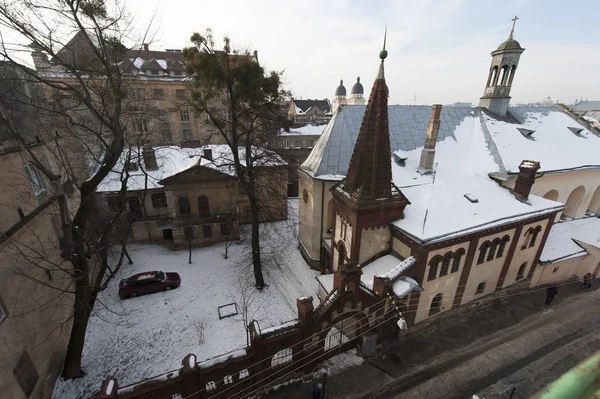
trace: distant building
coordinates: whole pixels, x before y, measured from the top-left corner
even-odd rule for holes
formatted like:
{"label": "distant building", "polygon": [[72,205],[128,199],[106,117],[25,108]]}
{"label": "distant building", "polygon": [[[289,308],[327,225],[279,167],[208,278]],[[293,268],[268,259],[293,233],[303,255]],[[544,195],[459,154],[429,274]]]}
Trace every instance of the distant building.
{"label": "distant building", "polygon": [[360,81],[360,77],[357,77],[357,82],[352,86],[351,93],[349,98],[346,97],[346,89],[343,84],[343,80],[340,80],[340,85],[336,89],[334,96],[333,104],[334,110],[338,108],[338,106],[343,105],[363,105],[367,102],[364,97],[364,89]]}
{"label": "distant building", "polygon": [[[239,239],[239,224],[250,222],[250,204],[242,186],[238,183],[229,145],[208,145],[200,148],[163,147],[139,149],[124,150],[120,163],[125,163],[129,174],[126,207],[133,217],[133,241],[149,241],[164,240],[176,247],[185,246],[191,240],[193,245],[207,245],[215,242]],[[263,157],[266,166],[260,168],[257,184],[261,201],[259,214],[262,221],[274,221],[287,219],[287,165],[280,157],[264,149],[256,148],[255,157]],[[108,209],[114,211],[118,209],[120,197],[118,193],[121,185],[121,174],[112,172],[99,186],[98,191],[102,196]],[[241,147],[240,153],[245,154]]]}
{"label": "distant building", "polygon": [[600,129],[600,101],[581,101],[570,108],[570,110],[574,113],[578,115],[589,122],[593,126]]}
{"label": "distant building", "polygon": [[307,123],[319,125],[320,124],[326,124],[331,118],[332,112],[331,104],[328,99],[318,100],[306,100],[291,98],[289,103],[288,114],[288,119],[292,120],[295,124],[307,124]]}

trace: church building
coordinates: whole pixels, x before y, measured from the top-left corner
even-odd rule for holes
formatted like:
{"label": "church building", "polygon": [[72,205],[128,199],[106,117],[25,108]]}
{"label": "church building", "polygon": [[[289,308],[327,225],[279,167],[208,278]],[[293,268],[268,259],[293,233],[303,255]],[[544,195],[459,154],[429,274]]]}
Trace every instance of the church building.
{"label": "church building", "polygon": [[[410,325],[514,284],[544,285],[557,279],[540,264],[540,257],[555,221],[591,217],[595,219],[600,207],[600,138],[591,126],[574,119],[559,108],[509,108],[510,95],[523,49],[510,32],[509,38],[494,51],[487,81],[478,107],[406,106],[388,106],[389,89],[385,82],[384,69],[385,49],[379,54],[382,61],[366,106],[343,103],[346,93],[342,84],[336,91],[334,115],[308,158],[299,168],[299,247],[307,262],[327,274],[357,263],[361,270],[361,287],[380,295],[395,294],[406,313],[405,320]],[[318,276],[321,299],[327,295],[333,285],[332,274]],[[569,268],[571,274],[593,272],[596,265],[589,262]]]}

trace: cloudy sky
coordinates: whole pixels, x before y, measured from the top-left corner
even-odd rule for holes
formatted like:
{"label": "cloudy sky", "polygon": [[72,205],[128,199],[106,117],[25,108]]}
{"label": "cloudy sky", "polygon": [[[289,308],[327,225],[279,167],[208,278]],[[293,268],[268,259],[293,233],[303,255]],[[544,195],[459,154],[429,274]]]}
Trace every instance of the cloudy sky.
{"label": "cloudy sky", "polygon": [[378,68],[378,53],[381,48],[384,28],[388,26],[386,73],[390,94],[390,103],[411,104],[415,97],[418,104],[447,103],[462,101],[477,103],[482,93],[487,76],[491,52],[508,37],[514,14],[519,15],[514,36],[526,50],[522,56],[512,89],[513,104],[540,100],[548,96],[569,103],[578,98],[600,100],[600,0],[368,0],[313,0],[293,1],[271,0],[127,0],[127,4],[137,21],[136,27],[144,27],[154,18],[152,27],[156,34],[152,48],[185,48],[192,33],[211,27],[218,43],[224,35],[230,36],[235,47],[257,50],[261,64],[268,68],[283,71],[286,86],[298,98],[331,98],[341,78],[349,92],[358,75],[368,92]]}

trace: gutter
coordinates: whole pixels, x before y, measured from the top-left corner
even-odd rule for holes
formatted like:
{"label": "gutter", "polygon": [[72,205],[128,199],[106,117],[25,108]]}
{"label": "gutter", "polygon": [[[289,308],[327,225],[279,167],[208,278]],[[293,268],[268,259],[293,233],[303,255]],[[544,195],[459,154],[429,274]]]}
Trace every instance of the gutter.
{"label": "gutter", "polygon": [[322,182],[322,188],[321,205],[320,226],[319,243],[320,253],[319,260],[319,264],[321,271],[321,273],[324,273],[324,258],[323,254],[324,250],[323,245],[323,236],[322,238],[323,228],[324,206],[324,192],[325,184],[326,183]]}

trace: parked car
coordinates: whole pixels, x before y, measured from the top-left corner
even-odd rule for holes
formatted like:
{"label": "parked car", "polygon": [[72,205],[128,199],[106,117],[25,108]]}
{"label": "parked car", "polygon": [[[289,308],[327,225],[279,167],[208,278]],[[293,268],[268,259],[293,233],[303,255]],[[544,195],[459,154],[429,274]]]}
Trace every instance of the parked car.
{"label": "parked car", "polygon": [[157,271],[150,271],[137,274],[121,281],[119,285],[119,294],[120,298],[133,298],[142,295],[162,291],[167,291],[179,287],[181,283],[181,279],[178,273]]}

